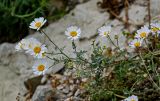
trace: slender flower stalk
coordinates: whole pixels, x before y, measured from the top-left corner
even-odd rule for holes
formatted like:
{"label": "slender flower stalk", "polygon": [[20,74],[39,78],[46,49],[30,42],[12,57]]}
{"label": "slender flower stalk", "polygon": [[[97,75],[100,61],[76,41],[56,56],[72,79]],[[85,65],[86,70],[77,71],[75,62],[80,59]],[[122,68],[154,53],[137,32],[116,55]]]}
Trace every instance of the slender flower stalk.
{"label": "slender flower stalk", "polygon": [[110,41],[112,44],[113,45],[117,48],[120,49],[112,40],[108,34],[107,37]]}
{"label": "slender flower stalk", "polygon": [[75,53],[77,53],[77,49],[75,48],[77,48],[75,43],[73,39],[72,41],[72,48],[74,49]]}
{"label": "slender flower stalk", "polygon": [[151,82],[159,89],[160,89],[160,88],[154,81],[148,70],[146,65],[144,61],[145,61],[142,56],[141,53],[142,52],[139,52],[139,56],[146,70]]}
{"label": "slender flower stalk", "polygon": [[98,34],[103,37],[107,37],[110,41],[112,44],[113,45],[120,50],[120,48],[114,43],[110,37],[111,30],[111,26],[103,26],[98,29]]}
{"label": "slender flower stalk", "polygon": [[115,35],[116,43],[119,48],[119,39],[118,35]]}
{"label": "slender flower stalk", "polygon": [[63,52],[58,46],[58,45],[55,44],[46,33],[42,30],[40,30],[40,33],[43,33],[48,39],[55,47],[56,48],[60,51],[61,55],[62,54],[70,60],[70,57]]}
{"label": "slender flower stalk", "polygon": [[153,54],[151,50],[150,50],[148,46],[147,41],[148,40],[144,39],[144,43],[145,43],[148,50],[151,54]]}
{"label": "slender flower stalk", "polygon": [[[112,44],[113,45],[121,52],[122,52],[122,51],[119,46],[118,39],[117,37],[116,41],[117,39],[117,45],[113,42],[109,35],[107,35],[107,37],[110,41]],[[127,61],[127,58],[124,54],[124,57]],[[128,53],[128,52],[127,51],[127,53]]]}
{"label": "slender flower stalk", "polygon": [[78,53],[76,47],[76,45],[73,39],[72,41],[72,47],[74,51],[78,58],[79,59],[85,63],[87,63],[91,65],[92,67],[93,64],[88,61],[87,60],[82,58],[78,55],[76,54]]}

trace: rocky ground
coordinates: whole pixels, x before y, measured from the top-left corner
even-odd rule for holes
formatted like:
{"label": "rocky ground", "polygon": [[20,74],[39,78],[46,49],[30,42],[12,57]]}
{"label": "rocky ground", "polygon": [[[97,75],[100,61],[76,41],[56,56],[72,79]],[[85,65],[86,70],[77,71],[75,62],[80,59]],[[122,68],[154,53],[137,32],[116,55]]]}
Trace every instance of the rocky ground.
{"label": "rocky ground", "polygon": [[[14,50],[15,44],[4,43],[0,45],[0,81],[0,101],[16,101],[16,97],[19,96],[17,99],[24,101],[23,96],[28,92],[27,88],[29,89],[31,86],[33,91],[29,91],[34,93],[32,99],[34,101],[46,101],[43,99],[45,95],[53,93],[57,90],[61,93],[63,93],[65,97],[61,97],[59,101],[64,101],[64,98],[68,97],[68,99],[76,99],[78,97],[80,100],[79,94],[84,90],[80,90],[79,86],[84,80],[78,80],[78,78],[74,78],[74,82],[72,77],[72,79],[68,78],[68,76],[59,74],[55,75],[53,74],[55,73],[63,68],[63,64],[60,64],[51,69],[50,71],[53,75],[52,79],[50,79],[44,86],[41,82],[41,77],[36,77],[34,76],[31,68],[33,63],[33,58],[23,53],[17,52]],[[111,35],[112,39],[116,33],[120,38],[120,46],[125,48],[126,44],[125,41],[125,37],[119,34],[124,28],[123,23],[116,19],[112,20],[109,19],[109,14],[103,10],[97,7],[98,0],[91,0],[87,2],[79,5],[63,18],[58,21],[51,24],[46,28],[44,30],[50,37],[53,40],[61,47],[66,46],[65,52],[71,56],[74,54],[70,54],[71,52],[71,41],[67,39],[67,37],[63,34],[66,28],[71,25],[76,25],[82,28],[82,35],[80,40],[76,42],[78,46],[77,48],[84,50],[91,50],[90,44],[91,45],[93,39],[99,41],[108,46],[112,45],[104,39],[100,38],[96,34],[98,28],[105,24],[114,26]],[[129,8],[129,16],[130,20],[128,21],[134,24],[130,26],[130,31],[134,31],[136,29],[136,25],[141,25],[146,23],[147,11],[146,0],[136,0]],[[160,0],[151,0],[151,14],[153,17],[158,15],[160,12],[159,5],[160,7]],[[27,37],[35,37],[43,42],[45,38],[41,34],[37,33]],[[59,80],[62,84],[54,85],[54,77]],[[125,12],[123,9],[119,17],[125,18]],[[65,84],[63,80],[65,77],[70,83]],[[52,46],[47,40],[46,42],[48,46],[49,46],[50,51]],[[76,86],[74,91],[72,91],[74,87],[72,86]],[[76,85],[75,84],[77,80],[78,84]],[[79,101],[78,99],[74,101]],[[42,98],[41,100],[38,98]],[[70,101],[72,100],[65,100]],[[53,84],[51,85],[48,84]]]}

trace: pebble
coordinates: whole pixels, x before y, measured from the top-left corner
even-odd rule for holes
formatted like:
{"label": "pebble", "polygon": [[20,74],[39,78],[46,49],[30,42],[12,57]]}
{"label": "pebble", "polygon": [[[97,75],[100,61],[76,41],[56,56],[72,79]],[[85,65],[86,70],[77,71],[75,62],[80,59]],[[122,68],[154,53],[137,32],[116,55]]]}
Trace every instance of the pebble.
{"label": "pebble", "polygon": [[73,98],[74,97],[70,97],[64,100],[65,101],[74,101]]}
{"label": "pebble", "polygon": [[71,97],[73,94],[73,92],[71,92],[66,95],[69,97]]}
{"label": "pebble", "polygon": [[70,93],[69,92],[69,87],[67,85],[63,90],[62,88],[62,92],[66,94]]}
{"label": "pebble", "polygon": [[74,80],[73,79],[69,79],[69,83],[72,84],[74,83]]}
{"label": "pebble", "polygon": [[87,82],[88,78],[82,78],[82,82]]}
{"label": "pebble", "polygon": [[76,85],[70,85],[70,91],[74,91],[76,89]]}
{"label": "pebble", "polygon": [[83,88],[81,89],[82,84],[85,84],[86,83],[88,79],[87,78],[83,78],[77,77],[73,74],[76,73],[71,70],[71,69],[65,73],[65,75],[62,75],[58,74],[52,75],[53,78],[51,79],[52,85],[52,87],[55,87],[57,91],[58,93],[59,91],[58,95],[54,95],[57,96],[65,95],[64,96],[59,98],[62,98],[56,101],[84,101],[80,99],[84,99],[79,96],[84,93],[83,90],[84,90]]}
{"label": "pebble", "polygon": [[80,93],[80,89],[79,89],[75,92],[74,96],[76,96],[77,97]]}
{"label": "pebble", "polygon": [[76,84],[79,84],[80,82],[80,80],[76,80]]}
{"label": "pebble", "polygon": [[61,85],[57,86],[58,91],[59,90],[61,90],[65,87],[62,85]]}

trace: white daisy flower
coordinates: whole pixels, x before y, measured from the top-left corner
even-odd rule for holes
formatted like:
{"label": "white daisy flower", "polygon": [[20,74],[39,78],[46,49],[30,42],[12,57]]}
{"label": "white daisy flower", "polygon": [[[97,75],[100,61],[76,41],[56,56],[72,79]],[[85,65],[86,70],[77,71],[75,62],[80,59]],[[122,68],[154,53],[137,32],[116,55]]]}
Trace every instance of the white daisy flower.
{"label": "white daisy flower", "polygon": [[160,34],[160,24],[158,23],[151,23],[151,31],[153,35],[158,34]]}
{"label": "white daisy flower", "polygon": [[36,60],[32,68],[35,75],[44,75],[48,69],[49,67],[48,62],[46,60],[42,59],[38,60]]}
{"label": "white daisy flower", "polygon": [[28,44],[27,44],[26,48],[29,49],[33,48],[34,44],[33,45],[34,41],[36,43],[40,43],[37,39],[33,38],[28,38],[27,40]]}
{"label": "white daisy flower", "polygon": [[135,48],[141,47],[143,40],[144,39],[139,38],[137,39],[132,40],[129,44],[130,47]]}
{"label": "white daisy flower", "polygon": [[47,51],[46,45],[44,45],[37,40],[32,40],[30,47],[26,52],[27,53],[31,54],[32,55],[36,58],[44,58],[45,56],[45,54]]}
{"label": "white daisy flower", "polygon": [[79,27],[75,26],[71,26],[70,28],[69,26],[65,32],[65,35],[67,35],[69,39],[74,40],[78,39],[79,38],[81,33],[81,29]]}
{"label": "white daisy flower", "polygon": [[47,20],[42,17],[38,17],[40,18],[35,18],[34,21],[31,22],[29,28],[33,29],[37,29],[37,31],[45,24]]}
{"label": "white daisy flower", "polygon": [[28,39],[22,39],[15,47],[16,51],[18,51],[27,50],[29,46],[29,42]]}
{"label": "white daisy flower", "polygon": [[15,47],[16,51],[28,50],[29,49],[32,47],[32,42],[37,41],[35,38],[30,38],[26,39],[22,39]]}
{"label": "white daisy flower", "polygon": [[141,27],[141,29],[137,30],[137,35],[136,33],[135,38],[143,38],[143,39],[147,37],[149,35],[150,31],[148,28],[149,27],[143,26],[145,27]]}
{"label": "white daisy flower", "polygon": [[15,47],[16,51],[20,51],[24,50],[24,48],[25,44],[21,42],[24,42],[25,39],[22,39]]}
{"label": "white daisy flower", "polygon": [[121,101],[138,101],[138,97],[134,95],[131,96]]}
{"label": "white daisy flower", "polygon": [[111,33],[111,26],[102,26],[102,27],[98,29],[98,32],[100,36],[105,37]]}

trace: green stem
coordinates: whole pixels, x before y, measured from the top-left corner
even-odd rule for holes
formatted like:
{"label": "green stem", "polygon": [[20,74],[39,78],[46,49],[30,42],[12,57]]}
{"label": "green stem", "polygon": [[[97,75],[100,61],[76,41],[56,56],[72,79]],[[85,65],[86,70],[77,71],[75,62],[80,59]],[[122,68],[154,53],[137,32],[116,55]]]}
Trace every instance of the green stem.
{"label": "green stem", "polygon": [[144,41],[147,47],[148,51],[152,54],[153,54],[150,50],[147,43],[146,39],[144,39]]}
{"label": "green stem", "polygon": [[[110,41],[119,51],[122,52],[122,50],[119,48],[119,45],[118,42],[117,42],[117,45],[112,40],[108,34],[107,37]],[[127,57],[124,55],[124,58],[127,59]],[[128,54],[128,51],[127,54]],[[117,41],[118,41],[118,40]],[[118,45],[118,46],[117,45]]]}
{"label": "green stem", "polygon": [[117,47],[119,47],[119,42],[118,38],[116,39],[117,43]]}
{"label": "green stem", "polygon": [[72,47],[75,52],[76,53],[77,53],[75,41],[74,43],[74,39],[72,42]]}
{"label": "green stem", "polygon": [[91,63],[85,59],[83,59],[78,55],[77,54],[76,44],[75,43],[73,39],[72,43],[72,47],[74,50],[78,58],[79,59],[85,63],[87,63],[91,65],[92,67],[92,63]]}
{"label": "green stem", "polygon": [[139,56],[142,61],[143,64],[146,70],[151,82],[159,89],[160,89],[159,87],[154,81],[148,70],[143,58],[142,57],[141,52],[139,52]]}
{"label": "green stem", "polygon": [[115,96],[120,98],[125,99],[126,97],[116,94],[114,94]]}
{"label": "green stem", "polygon": [[15,7],[11,9],[14,9],[12,10],[11,15],[19,18],[24,18],[29,17],[36,14],[39,10],[40,12],[41,7],[37,8],[35,11],[28,14],[22,15],[15,14]]}
{"label": "green stem", "polygon": [[127,97],[120,95],[113,93],[115,92],[109,91],[107,92],[111,93],[117,97],[124,99]]}
{"label": "green stem", "polygon": [[61,53],[47,53],[45,54],[57,55],[61,54],[64,55]]}
{"label": "green stem", "polygon": [[114,46],[120,50],[120,48],[116,45],[115,44],[112,40],[108,34],[107,37]]}
{"label": "green stem", "polygon": [[68,56],[56,45],[50,38],[43,30],[40,30],[40,32],[44,34],[48,39],[60,52],[62,54],[70,60],[70,57]]}

